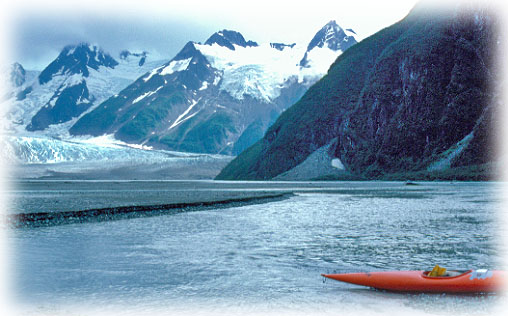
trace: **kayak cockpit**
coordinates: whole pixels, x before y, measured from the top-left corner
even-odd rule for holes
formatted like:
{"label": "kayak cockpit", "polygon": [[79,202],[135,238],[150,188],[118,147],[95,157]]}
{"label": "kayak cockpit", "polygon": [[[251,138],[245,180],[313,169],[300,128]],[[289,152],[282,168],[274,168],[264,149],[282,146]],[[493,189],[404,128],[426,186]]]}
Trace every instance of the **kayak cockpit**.
{"label": "kayak cockpit", "polygon": [[465,274],[471,271],[472,270],[447,270],[447,269],[436,264],[432,270],[430,271],[424,271],[423,274],[424,277],[433,278],[439,277],[442,278],[446,278],[457,277]]}
{"label": "kayak cockpit", "polygon": [[444,274],[433,276],[430,275],[432,271],[423,271],[422,276],[426,278],[432,278],[430,279],[437,278],[450,278],[459,277],[467,274],[471,272],[473,270],[447,270]]}

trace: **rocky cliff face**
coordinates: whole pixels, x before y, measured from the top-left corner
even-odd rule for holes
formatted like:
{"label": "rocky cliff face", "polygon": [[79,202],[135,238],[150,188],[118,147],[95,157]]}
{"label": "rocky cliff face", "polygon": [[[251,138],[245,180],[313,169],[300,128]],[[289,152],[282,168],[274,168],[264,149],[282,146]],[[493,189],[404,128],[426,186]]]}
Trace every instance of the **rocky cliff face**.
{"label": "rocky cliff face", "polygon": [[[446,167],[485,163],[491,160],[491,151],[487,135],[490,131],[494,95],[492,88],[496,80],[496,72],[493,66],[492,53],[496,44],[491,18],[478,12],[466,12],[460,11],[452,19],[442,16],[436,17],[434,23],[424,28],[417,27],[430,19],[430,13],[422,13],[422,17],[411,17],[417,24],[408,30],[408,34],[392,44],[379,56],[354,109],[342,122],[338,133],[340,144],[335,153],[352,171],[370,176],[377,176],[387,173],[414,171],[428,168],[432,162],[444,159],[453,151],[457,143],[469,136],[476,146],[468,142],[458,155]],[[413,32],[421,30],[431,33],[423,39]],[[358,152],[366,153],[360,156]]]}
{"label": "rocky cliff face", "polygon": [[493,132],[493,121],[499,100],[496,85],[498,80],[493,58],[497,47],[496,23],[489,11],[480,8],[458,7],[436,11],[421,5],[415,8],[405,19],[359,43],[340,56],[324,78],[308,90],[301,100],[281,115],[278,121],[268,130],[263,139],[244,152],[221,172],[219,179],[269,179],[296,168],[318,149],[337,139],[334,155],[342,164],[346,173],[367,178],[383,178],[392,174],[408,175],[451,170],[460,167],[480,166],[493,160],[493,150],[491,140]]}

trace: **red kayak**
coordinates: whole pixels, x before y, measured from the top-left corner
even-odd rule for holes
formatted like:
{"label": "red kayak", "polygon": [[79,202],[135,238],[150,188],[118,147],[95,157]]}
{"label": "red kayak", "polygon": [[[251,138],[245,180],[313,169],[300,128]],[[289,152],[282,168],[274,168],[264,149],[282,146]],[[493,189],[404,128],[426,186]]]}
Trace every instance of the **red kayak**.
{"label": "red kayak", "polygon": [[340,281],[384,290],[410,292],[430,292],[453,293],[483,293],[496,292],[502,290],[505,284],[506,274],[504,271],[497,271],[481,269],[479,270],[457,271],[451,271],[450,276],[440,276],[434,277],[428,276],[431,271],[399,271],[360,273],[328,274],[322,274],[324,277]]}

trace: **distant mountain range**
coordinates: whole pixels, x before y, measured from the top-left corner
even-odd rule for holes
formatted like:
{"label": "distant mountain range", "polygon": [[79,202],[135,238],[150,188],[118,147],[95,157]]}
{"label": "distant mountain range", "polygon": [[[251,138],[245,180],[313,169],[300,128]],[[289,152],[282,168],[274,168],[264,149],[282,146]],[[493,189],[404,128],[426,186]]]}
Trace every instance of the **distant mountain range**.
{"label": "distant mountain range", "polygon": [[84,43],[65,47],[56,59],[41,72],[28,78],[21,64],[14,65],[11,72],[12,94],[8,96],[14,105],[7,116],[10,125],[2,127],[12,134],[37,137],[42,135],[69,140],[108,135],[127,143],[168,150],[204,153],[237,154],[261,138],[266,130],[284,110],[297,101],[309,87],[322,77],[336,58],[357,42],[354,31],[341,29],[334,20],[318,31],[307,47],[281,43],[260,44],[246,39],[238,32],[225,30],[215,33],[203,44],[189,41],[174,58],[168,61],[152,61],[149,53],[123,51],[118,58],[114,58],[97,46]]}
{"label": "distant mountain range", "polygon": [[244,38],[239,32],[223,30],[214,34],[202,44],[189,41],[173,59],[149,72],[78,120],[70,130],[71,135],[93,135],[113,134],[119,140],[170,150],[208,153],[237,154],[261,138],[266,130],[285,109],[297,101],[309,87],[323,76],[335,58],[356,42],[354,37],[345,33],[333,20],[322,28],[313,40],[319,44],[309,46],[305,51],[298,46],[278,43],[262,45]]}
{"label": "distant mountain range", "polygon": [[347,50],[333,64],[325,77],[311,87],[299,101],[283,113],[258,142],[243,152],[219,173],[218,179],[236,179],[263,180],[270,179],[293,180],[324,179],[438,179],[479,180],[490,179],[495,166],[494,143],[496,117],[501,100],[499,72],[494,62],[498,50],[499,36],[495,31],[498,23],[489,11],[476,6],[431,9],[420,3],[405,19],[373,35]]}

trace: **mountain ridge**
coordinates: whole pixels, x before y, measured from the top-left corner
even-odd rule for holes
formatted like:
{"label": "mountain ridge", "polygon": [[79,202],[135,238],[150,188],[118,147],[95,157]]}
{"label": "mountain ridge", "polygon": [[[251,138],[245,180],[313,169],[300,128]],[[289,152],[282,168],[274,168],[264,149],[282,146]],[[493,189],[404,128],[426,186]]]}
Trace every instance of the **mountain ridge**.
{"label": "mountain ridge", "polygon": [[205,45],[210,45],[217,44],[228,48],[232,50],[235,50],[234,44],[241,47],[253,47],[260,46],[255,42],[251,40],[246,41],[242,34],[236,31],[228,30],[224,29],[224,30],[214,33],[205,43]]}
{"label": "mountain ridge", "polygon": [[74,45],[66,45],[56,58],[41,72],[28,71],[25,82],[12,89],[11,100],[13,105],[6,114],[10,123],[4,127],[8,132],[20,134],[31,133],[49,135],[56,137],[68,137],[67,129],[79,116],[93,108],[108,96],[116,92],[148,69],[152,68],[158,61],[146,61],[148,53],[129,53],[117,60],[97,46],[82,42]]}
{"label": "mountain ridge", "polygon": [[109,68],[113,68],[119,63],[97,46],[83,42],[76,45],[69,45],[64,48],[56,59],[52,62],[43,70],[39,76],[39,83],[43,85],[51,80],[51,78],[57,74],[61,74],[65,73],[72,74],[83,74],[83,76],[88,77],[89,73],[88,67],[97,70],[101,65]]}

